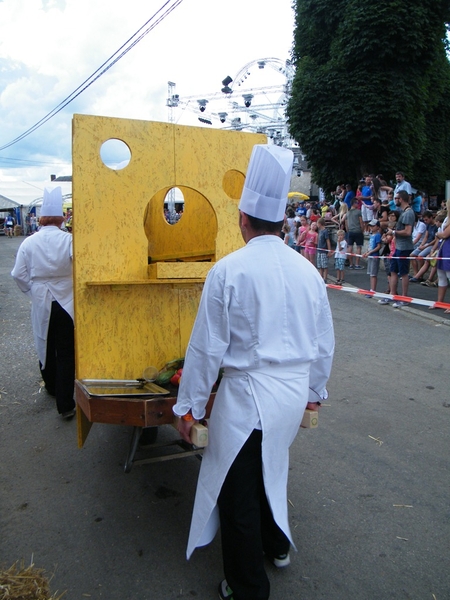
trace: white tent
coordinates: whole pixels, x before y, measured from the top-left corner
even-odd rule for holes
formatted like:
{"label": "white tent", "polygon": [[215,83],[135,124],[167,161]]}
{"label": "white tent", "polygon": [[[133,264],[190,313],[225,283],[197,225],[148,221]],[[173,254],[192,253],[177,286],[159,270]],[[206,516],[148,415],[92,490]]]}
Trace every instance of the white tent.
{"label": "white tent", "polygon": [[24,220],[23,207],[18,203],[0,194],[0,223],[2,228],[2,232],[4,234],[3,223],[8,213],[13,215],[15,219],[16,223],[22,225]]}
{"label": "white tent", "polygon": [[[43,196],[36,199],[28,205],[28,212],[32,210],[32,208],[36,207],[36,216],[38,217],[40,213],[40,209],[42,205],[43,200]],[[63,206],[70,205],[71,208],[72,200],[72,193],[67,193],[69,194],[63,194],[62,199],[63,197]]]}
{"label": "white tent", "polygon": [[16,213],[16,209],[20,209],[21,205],[13,200],[10,199],[2,195],[0,195],[0,213],[3,212],[12,212],[13,209]]}

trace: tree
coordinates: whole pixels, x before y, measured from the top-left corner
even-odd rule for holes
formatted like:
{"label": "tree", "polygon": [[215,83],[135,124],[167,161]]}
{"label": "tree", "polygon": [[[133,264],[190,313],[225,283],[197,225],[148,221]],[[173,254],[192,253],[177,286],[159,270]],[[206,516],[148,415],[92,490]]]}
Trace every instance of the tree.
{"label": "tree", "polygon": [[363,173],[383,173],[387,179],[393,179],[396,170],[404,171],[412,185],[433,192],[442,191],[445,179],[450,179],[450,65],[447,55],[446,23],[450,22],[450,2],[446,0],[316,0],[295,0],[296,22],[293,56],[296,68],[291,99],[287,110],[291,134],[298,141],[312,168],[314,181],[328,190],[341,180],[358,181]]}

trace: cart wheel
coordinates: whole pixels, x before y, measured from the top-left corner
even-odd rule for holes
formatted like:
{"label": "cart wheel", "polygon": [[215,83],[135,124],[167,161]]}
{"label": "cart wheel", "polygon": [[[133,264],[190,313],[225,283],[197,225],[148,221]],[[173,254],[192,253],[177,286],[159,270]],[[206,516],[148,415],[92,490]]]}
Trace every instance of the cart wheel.
{"label": "cart wheel", "polygon": [[143,447],[151,445],[155,443],[157,438],[158,432],[158,427],[149,427],[143,428],[139,440],[139,447]]}
{"label": "cart wheel", "polygon": [[124,466],[124,472],[128,474],[131,470],[135,454],[138,446],[139,440],[141,434],[142,428],[135,426],[133,429],[133,433],[129,450]]}

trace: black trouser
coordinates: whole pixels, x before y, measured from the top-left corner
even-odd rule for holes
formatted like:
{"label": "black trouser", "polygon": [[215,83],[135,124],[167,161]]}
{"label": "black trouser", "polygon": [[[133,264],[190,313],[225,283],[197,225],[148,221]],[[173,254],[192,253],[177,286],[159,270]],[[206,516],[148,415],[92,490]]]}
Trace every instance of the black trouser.
{"label": "black trouser", "polygon": [[218,499],[220,519],[224,573],[228,584],[233,591],[234,600],[268,600],[270,592],[270,584],[264,568],[264,553],[272,557],[287,553],[290,545],[289,540],[275,522],[266,497],[263,480],[261,451],[262,431],[254,430],[235,459],[226,477]]}
{"label": "black trouser", "polygon": [[41,372],[47,391],[52,395],[56,396],[57,409],[60,414],[70,411],[76,406],[73,398],[74,392],[75,366],[74,337],[74,326],[72,318],[61,306],[58,302],[53,301],[52,305],[48,331],[45,368],[40,364]]}

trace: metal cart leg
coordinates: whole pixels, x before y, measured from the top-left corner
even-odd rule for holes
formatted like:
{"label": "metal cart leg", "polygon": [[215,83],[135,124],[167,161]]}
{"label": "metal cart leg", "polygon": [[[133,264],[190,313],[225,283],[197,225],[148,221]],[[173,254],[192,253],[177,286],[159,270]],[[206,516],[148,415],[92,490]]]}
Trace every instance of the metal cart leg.
{"label": "metal cart leg", "polygon": [[133,433],[129,450],[124,466],[124,472],[128,474],[131,470],[134,458],[138,445],[142,430],[142,427],[134,426]]}
{"label": "metal cart leg", "polygon": [[158,426],[148,427],[143,428],[139,441],[139,448],[143,448],[154,445],[156,441],[158,434]]}

